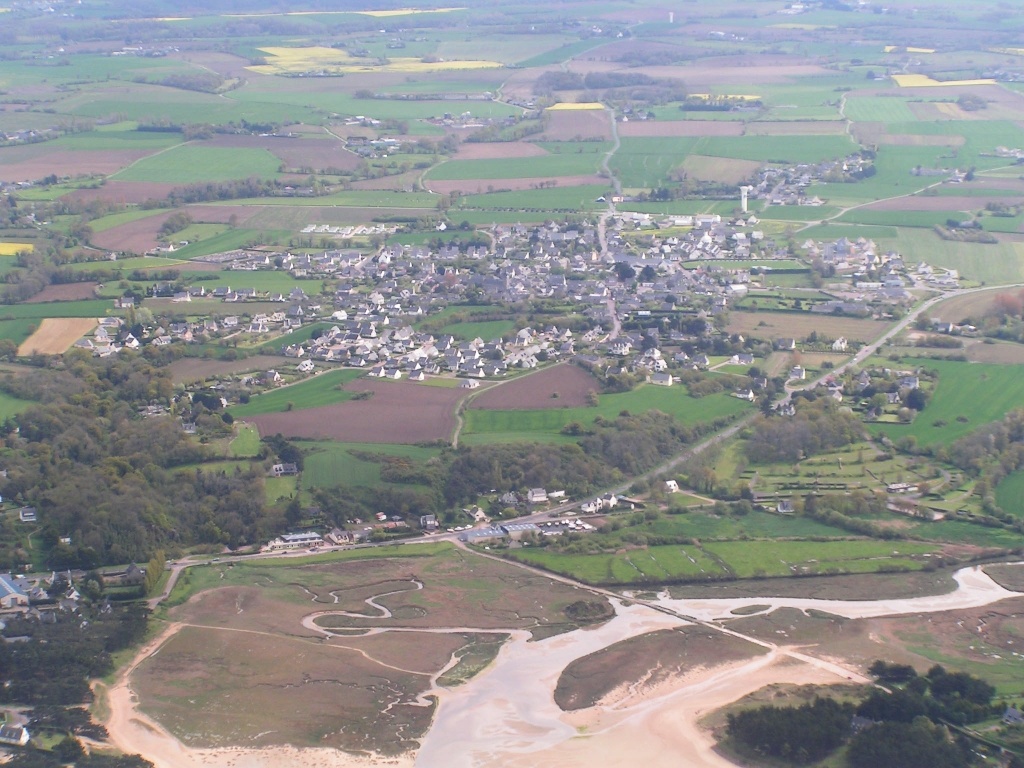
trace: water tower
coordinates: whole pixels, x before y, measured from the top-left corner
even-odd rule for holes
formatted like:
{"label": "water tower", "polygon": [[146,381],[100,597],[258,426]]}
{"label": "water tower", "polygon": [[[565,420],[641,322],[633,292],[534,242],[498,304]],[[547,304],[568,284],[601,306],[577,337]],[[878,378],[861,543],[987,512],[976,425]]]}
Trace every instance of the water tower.
{"label": "water tower", "polygon": [[740,187],[740,195],[741,209],[743,213],[748,213],[748,194],[752,187],[745,185]]}

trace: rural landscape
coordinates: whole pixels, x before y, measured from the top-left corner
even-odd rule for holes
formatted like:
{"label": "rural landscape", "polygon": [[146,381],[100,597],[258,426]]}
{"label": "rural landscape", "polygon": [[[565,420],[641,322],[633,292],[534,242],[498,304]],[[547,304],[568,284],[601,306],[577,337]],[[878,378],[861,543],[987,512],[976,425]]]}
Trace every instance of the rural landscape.
{"label": "rural landscape", "polygon": [[619,765],[1020,768],[1024,760],[1024,25],[1013,4],[852,0],[470,2],[454,7],[375,2],[8,0],[0,7],[0,761],[15,768],[115,768]]}

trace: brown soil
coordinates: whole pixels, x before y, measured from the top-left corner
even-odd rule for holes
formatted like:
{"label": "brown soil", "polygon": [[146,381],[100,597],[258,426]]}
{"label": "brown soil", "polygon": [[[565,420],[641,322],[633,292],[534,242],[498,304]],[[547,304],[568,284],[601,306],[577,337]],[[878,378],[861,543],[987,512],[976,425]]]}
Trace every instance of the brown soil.
{"label": "brown soil", "polygon": [[455,191],[459,191],[465,194],[472,194],[483,193],[490,191],[510,191],[535,189],[540,182],[551,183],[559,187],[568,187],[588,185],[608,185],[607,180],[595,174],[591,175],[553,177],[549,179],[539,178],[492,179],[472,180],[430,180],[426,183],[431,191],[440,194],[445,194]]}
{"label": "brown soil", "polygon": [[561,674],[554,695],[556,703],[566,712],[594,706],[603,700],[623,698],[641,693],[643,688],[656,686],[695,669],[748,658],[765,653],[764,648],[718,632],[693,625],[676,630],[662,630],[641,635],[612,645],[569,664]]}
{"label": "brown soil", "polygon": [[865,342],[873,340],[884,333],[888,325],[880,321],[827,315],[738,311],[729,313],[728,333],[740,333],[763,339],[770,339],[781,337],[804,338],[814,331],[832,338],[844,337],[850,340]]}
{"label": "brown soil", "polygon": [[845,133],[845,123],[839,120],[830,121],[761,122],[748,124],[745,131],[746,135],[836,135]]}
{"label": "brown soil", "polygon": [[47,286],[41,292],[22,303],[42,303],[60,301],[75,301],[95,298],[95,289],[98,283],[92,282],[57,284]]}
{"label": "brown soil", "polygon": [[[599,384],[591,374],[574,365],[561,364],[492,388],[473,400],[471,407],[484,410],[515,409],[541,409],[585,406],[588,393],[598,390]],[[558,398],[552,397],[557,392]]]}
{"label": "brown soil", "polygon": [[1010,205],[1014,205],[1020,202],[1024,196],[1024,192],[1019,196],[1003,196],[995,193],[990,197],[931,196],[918,195],[893,199],[871,204],[864,207],[871,210],[910,211],[973,211],[983,207],[986,202],[991,201],[1005,202]]}
{"label": "brown soil", "polygon": [[675,121],[634,121],[619,124],[618,131],[621,137],[684,137],[723,136],[739,136],[743,134],[743,124],[738,122],[722,121],[679,120]]}
{"label": "brown soil", "polygon": [[[90,242],[97,247],[111,250],[141,254],[153,249],[161,244],[158,237],[161,225],[175,212],[168,211],[141,219],[135,220],[93,235]],[[233,216],[237,224],[242,225],[256,214],[256,207],[202,205],[183,208],[196,223],[228,223]]]}
{"label": "brown soil", "polygon": [[567,141],[593,139],[608,141],[612,140],[612,116],[607,110],[556,110],[545,113],[546,129],[540,138],[550,141]]}
{"label": "brown soil", "polygon": [[107,181],[104,185],[93,189],[81,189],[75,190],[62,197],[63,200],[85,203],[97,200],[121,204],[135,204],[144,203],[150,200],[164,200],[178,185],[166,183],[114,181]]}
{"label": "brown soil", "polygon": [[350,185],[352,189],[361,190],[387,190],[404,191],[414,189],[421,175],[421,171],[412,171],[402,174],[372,179],[366,179],[353,182]]}
{"label": "brown soil", "polygon": [[132,163],[153,153],[149,151],[116,150],[112,151],[75,150],[62,150],[50,151],[38,156],[29,153],[19,154],[10,151],[22,149],[22,147],[7,147],[0,150],[0,175],[5,181],[12,182],[37,180],[50,175],[64,176],[109,175],[116,173]]}
{"label": "brown soil", "polygon": [[461,160],[496,159],[509,158],[521,158],[543,156],[549,153],[535,144],[519,141],[514,142],[468,142],[461,145],[454,159]]}
{"label": "brown soil", "polygon": [[279,433],[287,437],[336,440],[347,442],[416,443],[448,439],[455,428],[455,405],[465,394],[465,390],[424,386],[405,381],[396,382],[361,379],[348,385],[349,390],[374,392],[369,400],[355,400],[317,408],[251,417],[263,435]]}
{"label": "brown soil", "polygon": [[1024,566],[1018,563],[1013,564],[999,564],[986,566],[983,570],[994,580],[1005,588],[1014,591],[1024,591]]}
{"label": "brown soil", "polygon": [[954,147],[963,145],[965,141],[964,137],[958,136],[925,135],[915,134],[883,134],[878,138],[878,143],[902,146],[947,146]]}
{"label": "brown soil", "polygon": [[277,356],[261,355],[233,361],[208,360],[195,358],[185,358],[175,361],[169,366],[172,378],[175,384],[186,384],[204,380],[218,376],[270,370],[280,366],[283,359]]}
{"label": "brown soil", "polygon": [[313,138],[262,137],[258,136],[238,135],[240,136],[219,136],[203,143],[204,146],[231,148],[240,148],[263,149],[281,159],[288,168],[298,170],[309,167],[317,173],[329,168],[350,171],[359,168],[364,162],[359,156],[345,148],[342,142],[331,136],[321,139]]}

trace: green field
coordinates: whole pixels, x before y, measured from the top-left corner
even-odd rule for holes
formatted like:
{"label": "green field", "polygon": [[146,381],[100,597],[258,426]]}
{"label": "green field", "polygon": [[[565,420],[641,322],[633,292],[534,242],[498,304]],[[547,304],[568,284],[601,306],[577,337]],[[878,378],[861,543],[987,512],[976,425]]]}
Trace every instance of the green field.
{"label": "green field", "polygon": [[620,149],[610,158],[609,164],[612,171],[625,188],[650,188],[662,185],[667,181],[669,173],[683,162],[686,156],[697,151],[696,147],[703,139],[688,137],[678,138],[622,138]]}
{"label": "green field", "polygon": [[435,167],[426,174],[427,180],[477,180],[494,179],[497,185],[501,179],[550,178],[594,174],[600,169],[600,156],[588,152],[576,154],[552,154],[544,156],[520,158],[469,160],[450,160]]}
{"label": "green field", "polygon": [[747,405],[744,401],[722,394],[711,395],[699,399],[691,398],[683,386],[662,387],[651,385],[643,385],[630,392],[602,395],[597,407],[555,408],[532,410],[484,410],[472,409],[467,411],[464,434],[469,437],[476,435],[484,439],[475,442],[508,441],[508,435],[516,435],[515,439],[546,439],[559,438],[561,429],[572,421],[588,426],[599,416],[613,421],[623,410],[635,413],[657,410],[672,416],[681,423],[688,425],[707,422],[741,413]]}
{"label": "green field", "polygon": [[0,422],[6,421],[20,413],[30,406],[32,402],[17,398],[6,393],[0,391]]}
{"label": "green field", "polygon": [[850,120],[856,122],[870,122],[891,123],[910,122],[915,120],[915,116],[903,98],[882,96],[854,96],[846,99],[844,115]]}
{"label": "green field", "polygon": [[[375,454],[384,454],[409,460],[412,464],[421,464],[440,454],[440,449],[407,445],[322,442],[302,444],[305,451],[309,451],[305,454],[302,478],[302,488],[309,491],[318,488],[338,488],[348,486],[379,487],[382,483],[379,463],[358,458],[349,451],[362,451]],[[416,487],[409,484],[401,487]]]}
{"label": "green field", "polygon": [[183,184],[223,181],[253,177],[272,178],[277,174],[281,161],[265,149],[219,148],[196,145],[183,145],[143,159],[114,175],[112,179],[122,181],[151,182]]}
{"label": "green field", "polygon": [[864,540],[794,541],[746,540],[648,546],[595,554],[567,554],[548,549],[519,549],[509,553],[508,557],[592,584],[620,584],[659,583],[724,578],[753,578],[833,573],[870,573],[891,569],[920,570],[927,561],[920,556],[936,552],[938,548],[932,544],[900,542],[893,543]]}
{"label": "green field", "polygon": [[229,443],[229,451],[231,456],[239,458],[250,458],[258,455],[260,447],[260,439],[258,430],[254,426],[242,423],[236,428],[237,436]]}
{"label": "green field", "polygon": [[515,330],[517,324],[512,320],[495,320],[497,321],[473,322],[460,322],[447,325],[442,329],[442,333],[452,335],[465,340],[472,340],[478,337],[486,342],[501,338]]}
{"label": "green field", "polygon": [[938,371],[938,382],[929,404],[910,425],[890,424],[869,425],[874,434],[884,434],[894,440],[909,436],[915,438],[920,446],[946,445],[988,423],[999,420],[1009,411],[1020,407],[1024,400],[1024,380],[1018,367],[975,363],[929,360],[924,363],[924,367]]}
{"label": "green field", "polygon": [[362,371],[351,369],[341,369],[321,373],[299,383],[274,389],[253,397],[249,403],[232,407],[229,412],[237,419],[269,413],[276,413],[288,410],[290,402],[294,411],[334,404],[350,400],[354,393],[341,389],[343,385],[354,380],[362,375]]}
{"label": "green field", "polygon": [[[608,196],[610,187],[596,185],[559,187],[531,190],[495,192],[463,196],[459,201],[460,209],[468,208],[472,209],[521,210],[519,209],[585,211],[602,209],[607,204],[596,201],[598,197]],[[449,210],[449,218],[458,222],[460,214],[458,210]],[[500,188],[500,180],[495,186]]]}
{"label": "green field", "polygon": [[1018,517],[1024,517],[1024,471],[1017,471],[1006,476],[998,485],[995,490],[996,504],[1005,512]]}
{"label": "green field", "polygon": [[741,578],[760,576],[785,576],[818,573],[840,572],[851,573],[871,573],[890,568],[920,569],[926,561],[911,559],[912,555],[921,555],[938,551],[934,545],[918,543],[854,540],[850,541],[756,541],[711,542],[704,545],[705,550],[724,561],[735,575]]}

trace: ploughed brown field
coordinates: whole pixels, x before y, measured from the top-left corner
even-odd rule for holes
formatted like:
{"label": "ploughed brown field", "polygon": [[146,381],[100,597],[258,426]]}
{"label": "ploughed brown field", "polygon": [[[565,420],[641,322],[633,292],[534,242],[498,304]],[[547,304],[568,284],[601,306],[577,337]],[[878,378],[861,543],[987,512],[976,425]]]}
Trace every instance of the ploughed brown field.
{"label": "ploughed brown field", "polygon": [[611,114],[606,110],[571,110],[559,111],[547,111],[545,118],[547,126],[541,138],[550,141],[565,141],[593,139],[612,140],[612,133]]}
{"label": "ploughed brown field", "polygon": [[448,439],[455,428],[455,406],[467,390],[425,386],[405,381],[397,382],[359,379],[346,387],[353,391],[368,391],[373,393],[369,399],[349,401],[328,406],[250,417],[263,435],[281,434],[286,437],[297,437],[355,442],[399,443],[410,444]]}
{"label": "ploughed brown field", "polygon": [[535,157],[549,154],[542,147],[526,142],[468,142],[462,144],[453,159],[458,160],[498,159],[507,158]]}
{"label": "ploughed brown field", "polygon": [[195,358],[184,358],[174,361],[169,367],[174,384],[187,384],[223,375],[230,375],[255,371],[265,371],[273,369],[281,364],[281,358],[277,356],[265,355],[256,356],[230,361]]}
{"label": "ploughed brown field", "polygon": [[[167,212],[132,221],[93,235],[92,243],[100,248],[141,254],[153,249],[160,245],[158,237],[161,226],[175,211]],[[195,222],[210,223],[227,223],[234,215],[236,224],[242,225],[256,214],[255,209],[241,206],[204,206],[187,207],[183,210],[190,214]]]}
{"label": "ploughed brown field", "polygon": [[295,169],[310,168],[317,172],[327,169],[355,170],[365,162],[359,156],[345,148],[342,142],[332,136],[324,138],[308,138],[270,137],[236,135],[238,136],[218,136],[211,140],[204,142],[204,146],[227,148],[241,148],[264,149],[282,160],[288,168]]}
{"label": "ploughed brown field", "polygon": [[107,176],[117,172],[134,162],[151,154],[150,150],[111,150],[107,151],[93,150],[57,150],[37,154],[33,152],[16,152],[25,149],[33,150],[42,145],[30,145],[26,147],[8,147],[0,150],[0,175],[7,182],[30,181],[54,174],[58,176],[84,176],[92,174]]}
{"label": "ploughed brown field", "polygon": [[178,185],[168,183],[116,181],[108,180],[104,185],[94,188],[86,188],[75,190],[62,197],[62,200],[66,200],[84,203],[98,200],[106,202],[124,204],[137,204],[144,203],[150,200],[164,200]]}
{"label": "ploughed brown field", "polygon": [[598,382],[590,373],[574,365],[561,364],[492,388],[473,400],[471,408],[490,410],[523,409],[536,409],[586,406],[587,394],[600,388]]}
{"label": "ploughed brown field", "polygon": [[58,301],[75,301],[95,298],[95,290],[97,283],[93,282],[55,284],[47,286],[39,293],[24,301],[23,303],[44,303]]}

